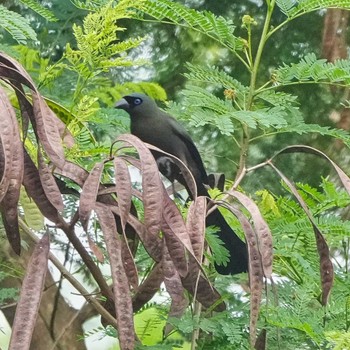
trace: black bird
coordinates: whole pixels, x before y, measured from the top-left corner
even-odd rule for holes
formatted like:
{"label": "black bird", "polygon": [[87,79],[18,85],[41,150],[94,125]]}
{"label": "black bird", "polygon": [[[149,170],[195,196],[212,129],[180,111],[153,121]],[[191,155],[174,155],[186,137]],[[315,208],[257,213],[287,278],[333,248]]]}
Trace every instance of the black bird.
{"label": "black bird", "polygon": [[[172,154],[181,160],[189,168],[196,182],[198,195],[209,197],[205,184],[208,184],[208,177],[198,150],[187,132],[182,125],[177,122],[174,118],[160,109],[153,99],[144,94],[137,93],[133,93],[124,97],[116,103],[116,108],[125,110],[130,115],[131,121],[131,133],[139,138],[143,141],[153,145],[166,152]],[[246,244],[239,238],[226,222],[220,211],[216,209],[206,218],[206,226],[215,226],[219,228],[218,236],[224,243],[230,254],[230,259],[227,266],[220,265],[216,265],[216,270],[221,274],[235,274],[248,271],[248,256]],[[172,182],[176,179],[188,189],[179,169],[171,160],[167,161],[163,154],[156,152],[152,152],[157,161],[160,171]],[[193,197],[193,194],[189,192],[189,196]]]}

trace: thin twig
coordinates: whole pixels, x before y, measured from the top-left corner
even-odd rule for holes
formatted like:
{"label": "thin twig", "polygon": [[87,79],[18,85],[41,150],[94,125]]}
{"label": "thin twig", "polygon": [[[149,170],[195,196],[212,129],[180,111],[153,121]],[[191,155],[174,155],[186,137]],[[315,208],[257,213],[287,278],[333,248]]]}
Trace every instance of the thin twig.
{"label": "thin twig", "polygon": [[[191,350],[195,350],[197,345],[197,341],[199,337],[200,328],[196,326],[196,327],[192,333],[191,346]],[[194,317],[199,316],[201,312],[202,305],[199,302],[195,301]]]}
{"label": "thin twig", "polygon": [[78,310],[77,311],[69,321],[68,323],[67,321],[65,328],[64,326],[60,333],[54,340],[54,342],[50,349],[50,350],[54,350],[58,344],[59,341],[63,336],[66,332],[67,330],[77,318],[79,315],[81,310],[82,309]]}
{"label": "thin twig", "polygon": [[84,263],[89,270],[96,282],[100,288],[102,293],[107,297],[113,299],[113,295],[105,279],[100,270],[95,263],[75,233],[74,227],[69,224],[59,227],[63,230],[67,237],[82,259]]}
{"label": "thin twig", "polygon": [[[50,251],[49,255],[49,259],[60,272],[64,278],[68,280],[71,284],[87,301],[87,302],[91,304],[102,317],[106,319],[106,321],[114,327],[117,328],[117,322],[115,318],[98,302],[96,298],[92,297],[89,293],[72,275],[61,263]],[[32,232],[20,217],[19,219],[19,223],[22,230],[35,242],[39,242],[39,238],[34,234]]]}

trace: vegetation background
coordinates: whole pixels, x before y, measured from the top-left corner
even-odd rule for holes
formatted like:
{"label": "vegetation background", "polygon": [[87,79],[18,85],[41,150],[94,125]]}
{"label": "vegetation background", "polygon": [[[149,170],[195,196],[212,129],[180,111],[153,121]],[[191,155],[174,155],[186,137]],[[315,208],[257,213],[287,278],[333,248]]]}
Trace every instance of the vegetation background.
{"label": "vegetation background", "polygon": [[[280,170],[296,183],[298,190],[328,242],[335,271],[334,285],[328,304],[322,306],[319,262],[314,233],[308,217],[293,196],[292,191],[270,167],[259,165],[287,146],[301,144],[311,146],[325,153],[349,174],[349,154],[350,102],[349,19],[350,1],[283,0],[159,1],[89,1],[70,0],[44,1],[5,1],[0,4],[1,50],[19,61],[31,76],[50,107],[66,125],[76,140],[76,145],[67,151],[67,157],[90,172],[95,163],[108,157],[111,144],[117,136],[128,131],[128,116],[112,107],[118,98],[129,91],[143,91],[158,99],[161,105],[180,120],[194,138],[208,170],[226,174],[228,188],[233,184],[254,199],[272,232],[274,247],[274,284],[266,287],[259,316],[258,334],[267,336],[258,349],[350,349],[349,215],[349,195],[342,187],[330,163],[311,154],[298,153],[281,155],[276,162]],[[163,338],[162,330],[169,314],[169,298],[163,289],[155,300],[143,306],[135,316],[136,332],[143,345],[139,349],[249,349],[249,294],[247,276],[217,276],[209,267],[208,274],[228,305],[226,311],[214,314],[189,308],[181,317],[168,320],[173,328],[172,335]],[[81,307],[66,294],[68,282],[50,265],[43,305],[30,348],[35,349],[61,348],[78,349],[94,348],[90,337],[117,337],[112,329],[95,326],[84,333],[83,324],[98,313],[80,297]],[[20,203],[21,233],[27,245],[21,258],[15,257],[6,241],[4,229],[0,226],[1,240],[0,267],[0,305],[6,320],[12,324],[20,286],[33,244],[29,234],[34,231],[40,238],[44,230],[44,218],[26,195],[26,191],[21,191]],[[67,269],[93,293],[96,284],[81,259],[59,230],[55,230],[53,252]],[[135,260],[141,278],[145,278],[151,269],[152,262],[143,249],[138,249]],[[198,13],[224,20],[212,33],[200,25]],[[208,240],[217,261],[225,260],[225,254],[215,238],[208,232]],[[93,217],[91,226],[97,245],[106,256],[97,219]],[[65,216],[69,218],[78,206],[77,200],[64,195]],[[77,233],[85,246],[93,250],[80,226]],[[94,258],[104,274],[109,275],[108,264]],[[244,234],[239,222],[227,215],[237,232]],[[36,146],[33,141],[25,146],[35,155]],[[9,92],[12,104],[18,109],[13,93]],[[103,180],[111,180],[107,170]],[[234,28],[234,37],[226,34]],[[136,206],[142,216],[142,206]],[[52,338],[52,329],[58,330]],[[214,190],[213,196],[222,194]]]}

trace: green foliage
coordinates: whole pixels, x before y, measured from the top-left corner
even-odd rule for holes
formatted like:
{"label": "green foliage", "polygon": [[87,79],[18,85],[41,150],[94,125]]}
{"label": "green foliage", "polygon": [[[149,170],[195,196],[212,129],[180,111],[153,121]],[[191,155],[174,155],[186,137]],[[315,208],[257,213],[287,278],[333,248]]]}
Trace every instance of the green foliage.
{"label": "green foliage", "polygon": [[165,325],[165,321],[164,316],[161,311],[154,307],[150,307],[145,309],[140,313],[136,316],[135,321],[136,331],[141,340],[144,345],[152,345],[156,344],[162,340],[162,330]]}
{"label": "green foliage", "polygon": [[350,5],[348,1],[344,0],[321,0],[323,1],[317,0],[277,0],[276,3],[283,13],[291,19],[306,13],[323,9],[330,8],[339,8],[343,9],[348,10],[350,9]]}
{"label": "green foliage", "polygon": [[224,90],[225,100],[213,95],[210,89],[197,86],[189,85],[183,92],[185,99],[185,107],[177,112],[178,116],[189,121],[190,125],[197,126],[211,125],[218,129],[223,135],[229,136],[235,134],[244,125],[252,129],[258,129],[263,132],[258,132],[253,139],[259,139],[263,137],[285,133],[303,134],[308,133],[316,133],[333,137],[341,140],[349,146],[349,134],[345,131],[315,124],[306,124],[299,110],[297,97],[287,93],[276,91],[276,87],[286,86],[298,83],[315,83],[325,81],[330,84],[349,84],[349,61],[345,60],[336,61],[334,64],[325,62],[325,60],[317,60],[313,53],[303,58],[299,64],[286,65],[275,71],[274,79],[279,83],[273,88],[257,90],[253,110],[245,110],[245,104],[249,97],[249,88],[244,86],[238,81],[217,68],[203,67],[188,65],[190,72],[186,75],[191,81],[214,85]]}
{"label": "green foliage", "polygon": [[28,226],[32,228],[34,230],[39,231],[43,229],[44,227],[44,217],[34,202],[28,196],[23,187],[20,194],[20,203],[22,207],[24,216],[24,219]]}
{"label": "green foliage", "polygon": [[334,350],[341,350],[345,349],[349,346],[350,342],[350,333],[348,332],[334,331],[330,331],[326,333],[326,337],[330,344],[330,347]]}
{"label": "green foliage", "polygon": [[241,101],[244,99],[248,91],[248,87],[244,86],[237,80],[225,72],[216,67],[205,67],[191,64],[187,62],[188,73],[185,73],[185,77],[190,80],[193,81],[215,84],[226,89],[234,90],[235,94],[235,98],[239,99]]}
{"label": "green foliage", "polygon": [[[170,350],[175,349],[190,350],[190,343],[186,341],[180,328],[175,332],[173,332],[165,339],[163,339],[163,329],[166,323],[166,308],[163,307],[157,304],[148,304],[140,311],[135,316],[135,327],[137,335],[141,343],[136,346],[136,350],[148,350],[157,349],[161,350],[166,349]],[[101,335],[107,335],[116,338],[117,336],[115,329],[109,326],[107,328],[99,327],[85,333],[84,338],[98,334]],[[178,324],[178,320],[174,318],[174,324]],[[186,323],[189,324],[191,320]]]}
{"label": "green foliage", "polygon": [[[184,111],[181,111],[181,116],[189,121],[190,125],[199,126],[203,126],[208,124],[212,125],[216,128],[224,135],[232,135],[244,125],[250,128],[255,129],[259,128],[267,131],[269,128],[280,129],[288,126],[287,117],[288,117],[286,108],[281,105],[259,109],[259,110],[249,111],[239,110],[235,105],[237,101],[233,104],[231,100],[227,99],[220,99],[204,88],[190,85],[183,93],[186,99]],[[209,71],[208,73],[208,79],[211,79]]]}
{"label": "green foliage", "polygon": [[282,12],[288,16],[289,14],[296,4],[296,1],[292,0],[276,0],[276,3],[278,7],[279,7]]}
{"label": "green foliage", "polygon": [[[152,82],[125,82],[125,70],[144,61],[134,59],[136,54],[128,56],[144,39],[139,37],[122,40],[124,28],[120,26],[120,21],[134,18],[178,26],[209,38],[225,49],[225,54],[238,57],[250,79],[242,79],[241,72],[211,65],[186,64],[188,71],[185,76],[190,82],[182,93],[184,100],[180,105],[172,105],[177,116],[188,121],[191,126],[209,126],[211,140],[217,141],[218,132],[225,136],[224,141],[233,140],[239,145],[239,175],[243,174],[247,164],[253,162],[251,143],[260,146],[263,139],[269,137],[272,146],[276,135],[287,133],[294,135],[311,134],[325,135],[341,140],[350,147],[349,132],[315,124],[307,124],[298,98],[289,87],[301,84],[315,84],[349,86],[350,66],[349,59],[329,63],[310,53],[296,63],[284,64],[282,58],[269,78],[259,63],[266,41],[286,23],[302,14],[330,6],[349,9],[349,1],[277,0],[276,4],[288,19],[272,27],[269,20],[261,38],[257,38],[253,27],[255,20],[243,27],[245,40],[233,34],[236,27],[231,21],[207,11],[202,12],[173,1],[162,0],[130,1],[74,1],[75,6],[89,11],[82,25],[74,24],[73,28],[76,44],[68,44],[62,58],[52,65],[36,51],[25,47],[17,48],[22,62],[49,97],[46,101],[65,123],[75,137],[76,146],[67,151],[67,157],[88,169],[98,160],[109,154],[109,147],[114,136],[128,130],[128,118],[113,109],[113,102],[130,91],[141,91],[163,102],[168,98],[160,84]],[[305,183],[297,183],[299,192],[309,207],[337,260],[337,276],[328,309],[322,307],[319,301],[321,290],[320,286],[319,259],[312,227],[300,206],[292,199],[290,191],[284,195],[278,195],[264,188],[256,193],[256,201],[273,234],[275,255],[274,272],[278,276],[275,285],[268,285],[258,327],[268,331],[268,349],[296,349],[343,348],[348,342],[350,282],[347,276],[348,268],[350,223],[345,219],[345,209],[350,203],[349,196],[326,178],[317,189]],[[138,337],[143,343],[140,349],[165,349],[180,348],[199,329],[198,349],[248,349],[249,293],[237,287],[232,292],[232,281],[237,282],[239,278],[219,277],[213,282],[227,302],[229,310],[211,315],[206,310],[199,314],[190,309],[182,318],[169,320],[178,339],[163,339],[162,331],[169,308],[169,300],[166,295],[157,306],[147,305],[135,318]],[[213,255],[207,257],[210,262],[225,264],[229,254],[210,228],[207,234],[207,241]],[[140,271],[144,273],[150,263],[147,253],[141,247],[135,260]],[[0,8],[0,17],[11,18],[12,14]],[[31,36],[17,34],[23,44]],[[268,8],[272,13],[274,1],[267,1]],[[23,209],[27,210],[26,198],[22,198]],[[16,24],[20,34],[25,26]],[[26,221],[33,229],[38,223]],[[22,2],[34,8],[31,0]],[[49,14],[42,12],[43,17],[48,18]],[[92,334],[102,331],[96,328]],[[260,42],[256,49],[251,47]]]}
{"label": "green foliage", "polygon": [[65,57],[69,63],[68,68],[77,72],[81,77],[86,79],[91,78],[109,70],[110,68],[115,67],[131,66],[138,63],[122,56],[127,51],[137,46],[142,42],[143,38],[129,39],[119,42],[117,34],[124,29],[117,24],[118,21],[129,17],[128,6],[130,6],[130,0],[123,0],[114,6],[112,2],[98,9],[98,11],[90,13],[84,19],[83,27],[77,25],[73,25],[73,29],[77,44],[77,49],[72,49],[68,43],[66,47]]}
{"label": "green foliage", "polygon": [[[309,285],[306,283],[300,286],[288,282],[289,286],[282,282],[277,284],[279,303],[285,305],[280,312],[280,306],[271,306],[263,313],[266,318],[267,324],[280,329],[280,340],[279,347],[286,347],[290,346],[299,349],[314,349],[318,348],[324,339],[324,335],[322,329],[323,308],[318,303],[315,297],[313,287],[311,283]],[[272,343],[271,349],[279,348]]]}
{"label": "green foliage", "polygon": [[270,193],[266,190],[261,190],[256,192],[256,196],[257,195],[261,197],[261,201],[260,205],[261,205],[262,214],[268,214],[270,211],[275,217],[281,216],[281,214],[279,210],[276,202],[272,194]]}
{"label": "green foliage", "polygon": [[169,320],[171,324],[183,334],[190,336],[195,329],[199,329],[202,335],[198,342],[198,349],[213,349],[213,350],[237,348],[242,349],[248,349],[248,347],[244,345],[245,341],[246,332],[243,331],[245,317],[234,316],[228,312],[224,312],[222,313],[213,315],[206,318],[198,318],[194,317],[189,314],[184,315],[181,319],[173,319]]}
{"label": "green foliage", "polygon": [[212,256],[213,257],[207,257],[210,259],[214,261],[219,265],[221,265],[226,266],[226,265],[229,260],[229,251],[225,248],[224,244],[218,237],[215,233],[216,232],[215,228],[208,228],[206,231],[206,240],[211,250]]}
{"label": "green foliage", "polygon": [[266,90],[263,92],[258,94],[257,97],[274,106],[279,106],[282,104],[286,105],[284,106],[292,107],[296,108],[299,104],[298,105],[297,97],[290,94],[284,92],[280,92],[272,90]]}
{"label": "green foliage", "polygon": [[[15,40],[20,44],[26,45],[29,39],[32,41],[37,40],[37,34],[31,26],[29,20],[18,13],[7,9],[4,5],[0,5],[0,27],[7,31],[12,37]],[[20,3],[27,7],[31,9],[36,13],[40,15],[48,21],[55,21],[57,20],[53,13],[35,0],[20,0]]]}
{"label": "green foliage", "polygon": [[143,62],[139,60],[133,60],[127,57],[126,52],[136,47],[142,42],[142,38],[127,39],[123,41],[119,40],[118,33],[124,31],[124,28],[118,25],[119,21],[130,17],[129,7],[131,2],[130,0],[124,0],[115,5],[110,1],[103,6],[99,6],[93,11],[86,16],[83,22],[83,26],[73,24],[73,31],[76,41],[76,48],[71,47],[69,43],[66,46],[63,58],[57,63],[49,67],[45,75],[41,76],[41,84],[46,85],[52,81],[57,80],[58,76],[62,74],[63,70],[70,70],[76,74],[78,84],[75,91],[73,101],[79,103],[79,99],[84,95],[88,94],[94,97],[94,90],[100,91],[102,86],[105,90],[111,87],[110,80],[103,75],[108,72],[113,68],[119,67],[134,66]]}
{"label": "green foliage", "polygon": [[22,44],[26,44],[28,40],[36,40],[36,34],[30,25],[27,19],[26,19],[17,13],[9,10],[1,4],[0,7],[0,27],[7,31],[18,43]]}
{"label": "green foliage", "polygon": [[14,288],[1,288],[0,291],[0,302],[1,304],[8,300],[12,300],[17,298],[18,296],[18,289]]}
{"label": "green foliage", "polygon": [[[328,7],[348,8],[349,4],[345,1],[286,1],[277,1],[277,5],[289,18],[275,27],[267,27],[260,40],[261,45],[255,58],[252,53],[252,38],[254,34],[254,18],[249,26],[245,26],[247,34],[247,39],[235,37],[236,42],[242,43],[238,51],[234,47],[230,48],[248,70],[252,77],[249,87],[244,84],[236,77],[219,68],[200,65],[187,64],[188,71],[185,75],[191,83],[183,93],[184,99],[183,108],[178,109],[173,105],[171,112],[176,114],[179,118],[187,120],[191,126],[200,127],[210,126],[212,130],[218,130],[222,135],[240,137],[241,130],[245,128],[250,129],[251,139],[255,141],[264,138],[286,133],[301,134],[311,133],[330,136],[341,140],[349,146],[349,136],[347,132],[316,124],[305,124],[305,118],[300,109],[297,97],[281,90],[291,85],[302,84],[323,84],[341,86],[349,86],[349,60],[339,60],[333,63],[329,63],[322,59],[317,59],[316,55],[311,53],[302,58],[299,63],[285,64],[273,71],[270,79],[257,88],[256,84],[260,69],[259,65],[265,42],[283,26],[288,22],[304,13]],[[137,16],[147,22],[149,16],[162,23],[167,23],[201,31],[201,24],[209,13],[186,8],[178,3],[164,0],[160,1],[145,1],[138,9],[148,16]],[[214,35],[214,39],[227,48],[225,42]],[[274,11],[275,2],[269,5],[269,14]],[[206,28],[207,35],[212,36],[213,29]],[[246,59],[239,55],[242,50],[246,54]],[[227,30],[231,24],[226,23]]]}
{"label": "green foliage", "polygon": [[72,0],[72,3],[78,8],[85,10],[91,11],[95,11],[102,7],[106,5],[111,1],[109,0],[88,0],[84,1],[76,0]]}
{"label": "green foliage", "polygon": [[[236,139],[240,149],[240,169],[237,177],[244,172],[250,149],[250,142],[259,142],[263,138],[285,133],[301,134],[312,133],[334,137],[350,145],[348,132],[316,124],[307,124],[300,108],[299,99],[286,87],[299,84],[320,84],[349,86],[349,60],[330,63],[319,59],[313,54],[306,55],[298,63],[282,64],[266,79],[261,71],[260,62],[266,41],[285,24],[302,13],[310,12],[334,4],[311,1],[278,1],[278,7],[289,16],[286,21],[272,28],[268,18],[255,56],[253,46],[254,25],[246,26],[247,39],[236,38],[236,42],[242,43],[240,49],[228,46],[209,32],[209,36],[236,55],[242,50],[246,56],[237,56],[244,64],[250,77],[249,87],[238,75],[217,67],[188,64],[186,77],[190,82],[182,93],[184,100],[180,106],[172,104],[171,113],[188,121],[191,126],[209,126],[211,130]],[[259,206],[273,233],[275,251],[274,272],[282,278],[273,286],[269,286],[266,296],[266,306],[261,312],[259,327],[268,330],[268,349],[316,349],[329,344],[326,335],[328,330],[339,329],[342,336],[346,329],[344,320],[346,312],[344,306],[349,294],[345,290],[349,283],[346,278],[339,278],[334,288],[329,313],[322,306],[319,300],[321,292],[320,284],[319,261],[313,229],[302,209],[289,195],[277,196],[265,189],[259,192]],[[197,349],[244,349],[248,335],[243,332],[246,319],[239,317],[248,307],[248,303],[235,305],[239,296],[235,295],[236,301],[229,304],[231,314],[221,313],[218,319],[211,319],[204,313],[200,316],[191,314],[170,321],[177,330],[190,336],[199,328],[202,332]],[[340,216],[341,209],[349,204],[349,196],[325,179],[319,189],[305,184],[298,184],[298,189],[316,219],[320,229],[335,252],[339,252],[340,247],[345,247],[343,253],[347,257],[349,246],[346,238],[349,223]],[[199,11],[188,9],[180,4],[163,1],[147,1],[139,8],[142,12],[162,23],[172,24],[202,32],[200,25],[195,25]],[[224,263],[226,258],[217,239],[209,233],[206,237],[216,263]],[[275,2],[268,2],[268,15],[273,12]],[[148,17],[139,16],[143,21],[149,21]],[[342,7],[348,6],[342,1]],[[208,14],[203,12],[202,17]]]}
{"label": "green foliage", "polygon": [[[301,349],[316,349],[329,342],[328,331],[337,329],[339,333],[335,332],[334,339],[346,339],[346,304],[348,297],[349,279],[340,272],[345,262],[341,263],[332,293],[330,304],[326,311],[319,302],[319,285],[318,258],[315,248],[314,236],[311,225],[296,203],[287,196],[275,196],[265,190],[259,193],[261,197],[259,205],[273,232],[275,252],[274,269],[275,273],[286,278],[278,281],[272,289],[267,307],[262,309],[261,315],[270,336],[268,349],[292,348]],[[305,184],[298,184],[299,192],[317,219],[319,227],[326,236],[328,243],[334,250],[339,250],[348,239],[348,223],[339,216],[339,207],[348,207],[349,197],[343,191],[336,188],[335,184],[323,178],[322,187],[317,189]],[[345,249],[349,249],[348,242]]]}
{"label": "green foliage", "polygon": [[[9,301],[12,302],[15,300],[17,300],[19,292],[18,288],[0,288],[0,305],[2,305]],[[0,283],[6,278],[10,277],[9,267],[7,266],[1,266],[0,275]],[[2,261],[0,265],[3,265]]]}
{"label": "green foliage", "polygon": [[305,134],[312,134],[310,133],[318,134],[322,136],[329,136],[342,141],[349,147],[350,145],[350,139],[349,134],[346,130],[338,129],[331,128],[327,126],[322,126],[318,124],[307,124],[302,121],[293,121],[293,124],[289,125],[284,128],[279,129],[278,132],[268,132],[262,135],[253,138],[256,139],[267,136],[279,134],[284,133],[292,133],[300,135]]}
{"label": "green foliage", "polygon": [[294,63],[290,65],[284,65],[276,70],[274,73],[274,79],[277,84],[286,85],[298,83],[324,83],[338,85],[344,85],[348,86],[350,83],[350,60],[346,60],[340,59],[335,61],[334,63],[328,62],[324,59],[317,59],[316,54],[308,54],[297,63]]}
{"label": "green foliage", "polygon": [[12,47],[17,51],[18,57],[21,63],[25,68],[25,69],[29,71],[33,74],[36,73],[35,76],[36,79],[38,75],[43,73],[47,68],[49,63],[49,60],[41,57],[39,52],[26,46],[22,45],[17,45]]}
{"label": "green foliage", "polygon": [[[244,42],[233,34],[235,27],[232,22],[222,17],[218,17],[208,11],[201,12],[186,7],[178,3],[166,0],[146,0],[137,5],[137,8],[155,20],[164,23],[169,23],[188,28],[207,36],[216,41],[233,52],[242,50]],[[140,15],[134,17],[139,19],[148,20]]]}
{"label": "green foliage", "polygon": [[48,21],[57,21],[57,19],[55,15],[49,10],[45,7],[41,5],[41,4],[34,0],[20,0],[20,3],[31,9],[38,14]]}
{"label": "green foliage", "polygon": [[[113,113],[106,108],[103,113],[100,105],[111,106],[123,95],[131,91],[140,91],[146,93],[155,98],[162,100],[167,99],[164,90],[157,83],[149,82],[114,84],[110,77],[112,70],[138,65],[145,62],[128,57],[127,52],[136,47],[144,40],[140,37],[133,39],[120,40],[118,36],[125,29],[119,25],[119,21],[130,17],[130,6],[133,1],[123,0],[116,4],[112,1],[106,2],[87,2],[85,8],[91,11],[85,18],[81,27],[73,23],[73,31],[76,42],[75,49],[68,43],[61,61],[49,66],[47,61],[40,58],[28,50],[22,49],[26,56],[27,67],[32,71],[34,67],[31,61],[35,63],[35,69],[40,70],[38,77],[41,86],[50,91],[57,82],[63,79],[66,74],[74,74],[71,80],[76,79],[73,96],[69,91],[73,88],[68,87],[64,92],[68,93],[65,105],[58,104],[54,99],[48,100],[49,105],[66,123],[68,128],[76,138],[77,142],[76,146],[69,151],[69,157],[80,160],[82,165],[85,159],[95,159],[103,154],[108,154],[111,139],[117,135],[110,133],[110,128],[103,128],[107,120],[114,120],[116,113],[118,118],[115,125],[120,130],[126,130],[127,123],[123,121],[122,116],[113,109]],[[106,139],[106,145],[99,143],[96,138],[102,139],[102,133],[106,135],[107,129],[110,134],[110,138]],[[94,132],[89,129],[93,126]],[[78,6],[83,5],[76,2]]]}

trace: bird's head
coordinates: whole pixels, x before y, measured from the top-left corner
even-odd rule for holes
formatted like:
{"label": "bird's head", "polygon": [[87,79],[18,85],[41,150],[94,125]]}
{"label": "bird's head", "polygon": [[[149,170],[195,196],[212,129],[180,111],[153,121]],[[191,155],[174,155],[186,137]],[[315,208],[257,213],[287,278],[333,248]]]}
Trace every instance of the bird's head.
{"label": "bird's head", "polygon": [[139,115],[143,116],[152,115],[157,110],[157,106],[154,100],[148,96],[144,94],[140,93],[133,93],[125,96],[116,103],[115,108],[122,109],[129,113],[131,117]]}

